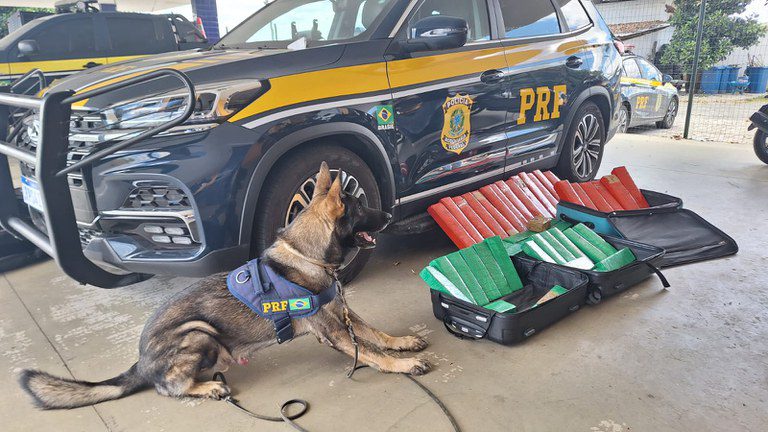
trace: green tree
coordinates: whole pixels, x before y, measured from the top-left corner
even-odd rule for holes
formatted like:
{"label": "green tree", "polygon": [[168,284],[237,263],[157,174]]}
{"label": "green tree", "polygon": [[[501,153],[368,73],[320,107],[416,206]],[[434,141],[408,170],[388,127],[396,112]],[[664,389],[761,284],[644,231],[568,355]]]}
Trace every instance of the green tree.
{"label": "green tree", "polygon": [[[758,43],[760,39],[766,32],[768,28],[753,16],[746,17],[742,16],[751,0],[707,0],[706,10],[699,63],[700,69],[706,69],[725,59],[735,48],[742,48],[746,49]],[[701,2],[697,0],[674,0],[675,10],[670,20],[675,29],[672,39],[661,59],[661,64],[674,65],[681,65],[686,72],[690,73],[694,57],[698,22]]]}
{"label": "green tree", "polygon": [[23,7],[0,7],[0,37],[5,37],[8,33],[7,21],[14,12],[19,11],[46,12],[53,12],[52,9],[39,8]]}

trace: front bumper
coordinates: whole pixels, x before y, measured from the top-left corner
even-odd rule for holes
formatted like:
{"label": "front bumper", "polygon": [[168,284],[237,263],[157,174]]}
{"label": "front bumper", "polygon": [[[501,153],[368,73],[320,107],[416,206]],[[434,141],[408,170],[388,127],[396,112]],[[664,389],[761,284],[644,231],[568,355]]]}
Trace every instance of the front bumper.
{"label": "front bumper", "polygon": [[[138,187],[125,169],[131,165],[142,165],[137,155],[154,153],[148,149],[134,151],[133,147],[142,147],[153,137],[184,123],[192,113],[195,105],[190,103],[184,115],[165,124],[145,131],[125,140],[113,142],[95,149],[78,160],[71,160],[70,125],[72,104],[106,93],[162,77],[179,79],[188,92],[189,101],[195,99],[194,87],[187,76],[177,71],[166,69],[153,72],[77,95],[70,91],[49,92],[42,99],[22,95],[0,94],[0,132],[4,137],[16,133],[19,123],[10,123],[20,117],[14,114],[19,110],[35,113],[39,118],[35,149],[22,148],[7,142],[0,142],[0,202],[12,202],[15,198],[7,157],[12,157],[21,161],[27,172],[39,185],[41,211],[32,213],[36,223],[28,223],[14,206],[0,206],[0,225],[17,236],[26,238],[57,261],[66,274],[82,283],[107,288],[129,285],[143,280],[156,273],[176,273],[167,269],[167,262],[182,262],[189,275],[203,275],[234,264],[229,257],[248,256],[243,247],[218,248],[215,254],[207,254],[202,232],[195,222],[200,209],[191,207],[177,212],[155,212],[147,217],[147,212],[119,208],[125,205],[124,195],[112,211],[100,211],[93,201],[109,202],[115,185]],[[170,240],[167,248],[141,250],[141,243],[151,242],[153,234]],[[148,165],[170,155],[161,153],[144,162]],[[148,168],[144,172],[153,180],[163,175]],[[78,194],[78,188],[91,187],[92,196]],[[175,226],[162,226],[163,221],[179,219]],[[125,231],[133,223],[142,233]],[[147,223],[154,224],[151,230],[144,229]],[[97,263],[101,263],[118,272],[112,272]],[[96,183],[92,179],[104,179]],[[186,219],[178,214],[189,215]]]}

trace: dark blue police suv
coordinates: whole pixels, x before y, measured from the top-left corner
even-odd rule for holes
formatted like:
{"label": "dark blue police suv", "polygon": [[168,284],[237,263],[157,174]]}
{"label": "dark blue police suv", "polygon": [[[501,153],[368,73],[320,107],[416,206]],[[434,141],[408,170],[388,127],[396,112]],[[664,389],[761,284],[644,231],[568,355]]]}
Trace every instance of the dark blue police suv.
{"label": "dark blue police suv", "polygon": [[[22,159],[23,192],[35,222],[27,225],[8,211],[0,214],[3,225],[43,246],[72,278],[99,286],[125,285],[152,274],[205,275],[233,268],[262,251],[311,199],[317,169],[324,159],[335,169],[343,168],[345,191],[395,215],[391,233],[415,232],[425,225],[425,208],[445,196],[459,194],[523,170],[554,169],[559,176],[576,181],[592,179],[598,170],[606,142],[616,133],[622,60],[612,35],[589,0],[275,0],[242,23],[211,49],[164,54],[96,68],[56,81],[35,97],[0,95],[0,104],[20,107],[25,114],[13,110],[9,124],[10,144],[0,146],[0,152]],[[349,280],[362,269],[371,251],[361,250],[349,257],[344,276]]]}

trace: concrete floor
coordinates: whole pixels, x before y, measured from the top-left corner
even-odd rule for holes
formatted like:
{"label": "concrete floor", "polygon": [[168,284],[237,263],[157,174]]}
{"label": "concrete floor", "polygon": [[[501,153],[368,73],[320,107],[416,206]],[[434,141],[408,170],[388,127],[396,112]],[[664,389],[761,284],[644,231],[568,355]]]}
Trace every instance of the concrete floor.
{"label": "concrete floor", "polygon": [[[348,287],[350,304],[372,323],[393,334],[423,334],[431,344],[425,354],[438,368],[420,379],[445,401],[466,431],[765,431],[768,419],[768,297],[762,291],[768,284],[768,236],[764,226],[768,204],[768,167],[759,163],[746,145],[699,143],[626,135],[617,137],[608,148],[604,168],[626,163],[642,186],[684,197],[685,204],[734,236],[742,251],[735,257],[665,271],[673,287],[665,293],[655,278],[596,307],[588,307],[516,347],[505,347],[488,342],[460,341],[447,334],[432,314],[426,288],[416,274],[431,259],[454,249],[442,235],[431,234],[408,238],[385,237],[363,276]],[[134,287],[110,291],[76,285],[49,262],[0,276],[0,411],[3,430],[113,431],[237,431],[241,430],[288,431],[289,427],[250,420],[222,403],[162,398],[151,391],[94,407],[60,412],[37,412],[15,384],[15,374],[20,368],[35,367],[66,376],[96,380],[114,376],[133,364],[138,337],[146,317],[166,298],[194,281],[183,278],[158,278]],[[243,403],[260,412],[275,413],[279,402],[299,396],[312,402],[312,410],[299,423],[312,431],[374,431],[451,430],[437,408],[407,378],[362,370],[350,381],[343,376],[349,359],[307,338],[263,351],[246,367],[229,372],[229,379]]]}

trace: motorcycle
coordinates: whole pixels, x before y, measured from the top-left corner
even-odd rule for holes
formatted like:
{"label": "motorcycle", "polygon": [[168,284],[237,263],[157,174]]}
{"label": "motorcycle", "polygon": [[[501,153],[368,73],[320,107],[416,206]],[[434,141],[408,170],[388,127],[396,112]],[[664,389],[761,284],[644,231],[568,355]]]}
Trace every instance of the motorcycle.
{"label": "motorcycle", "polygon": [[768,103],[762,107],[750,117],[751,124],[748,129],[749,131],[757,129],[753,142],[755,153],[762,162],[768,164]]}

